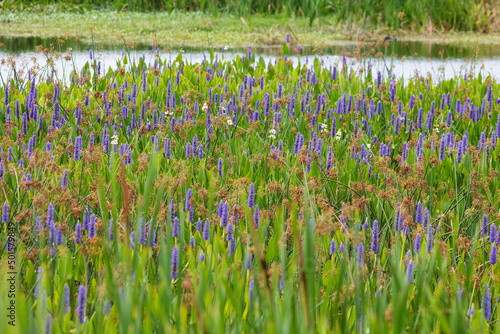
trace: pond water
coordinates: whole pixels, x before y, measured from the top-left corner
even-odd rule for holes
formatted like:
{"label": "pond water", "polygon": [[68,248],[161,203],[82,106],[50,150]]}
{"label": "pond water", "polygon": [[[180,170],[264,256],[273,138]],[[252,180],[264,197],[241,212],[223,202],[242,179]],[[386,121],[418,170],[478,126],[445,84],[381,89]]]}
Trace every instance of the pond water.
{"label": "pond water", "polygon": [[[326,67],[342,62],[342,52],[346,53],[348,61],[354,70],[371,68],[374,72],[381,71],[386,75],[393,74],[408,79],[417,73],[424,76],[429,73],[434,77],[448,78],[457,74],[464,75],[471,72],[475,74],[482,73],[483,77],[490,75],[496,79],[500,80],[500,44],[482,44],[475,46],[445,45],[428,42],[405,42],[390,40],[384,43],[366,42],[362,44],[349,41],[337,41],[328,46],[314,48],[305,45],[298,54],[295,46],[290,46],[290,58],[295,65],[300,64],[312,65],[314,58],[319,58]],[[142,57],[151,65],[154,61],[154,53],[151,45],[140,44],[132,45],[89,45],[74,39],[65,40],[63,44],[56,38],[44,39],[33,37],[0,37],[0,59],[12,59],[15,63],[15,72],[9,64],[0,64],[1,81],[14,76],[25,76],[27,68],[36,68],[40,75],[52,74],[52,68],[46,67],[47,57],[43,52],[35,52],[36,47],[40,45],[44,49],[52,49],[61,53],[62,57],[54,61],[54,75],[64,81],[67,80],[71,69],[83,67],[90,59],[89,50],[93,49],[96,57],[101,63],[101,69],[116,68],[116,62],[125,51],[133,60]],[[161,59],[175,59],[179,51],[183,49],[183,57],[187,62],[194,63],[201,62],[209,53],[209,48],[172,47],[166,50],[165,46],[159,45]],[[274,62],[281,51],[281,46],[273,47],[252,47],[252,52],[258,57],[262,57],[267,62]],[[238,55],[242,56],[246,54],[246,48],[229,48],[226,50],[216,49],[219,59],[233,59]],[[71,51],[71,57],[64,59],[69,47]],[[361,56],[356,59],[356,54]]]}

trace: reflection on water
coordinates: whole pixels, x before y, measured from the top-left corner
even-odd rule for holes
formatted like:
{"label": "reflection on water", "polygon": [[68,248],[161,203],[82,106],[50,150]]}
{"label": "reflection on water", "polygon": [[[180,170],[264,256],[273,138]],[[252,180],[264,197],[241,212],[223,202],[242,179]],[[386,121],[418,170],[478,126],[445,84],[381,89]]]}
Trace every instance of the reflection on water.
{"label": "reflection on water", "polygon": [[[296,67],[300,63],[311,67],[315,58],[319,58],[325,67],[338,65],[342,58],[342,50],[346,53],[353,70],[366,69],[370,67],[374,72],[381,71],[386,76],[394,74],[398,77],[403,75],[406,82],[417,72],[425,77],[429,72],[433,77],[448,78],[458,75],[462,76],[472,71],[476,75],[480,71],[484,77],[490,73],[495,79],[500,80],[500,45],[484,45],[475,49],[471,47],[465,48],[418,42],[404,42],[392,41],[385,43],[373,43],[367,42],[363,45],[347,42],[329,47],[314,49],[303,46],[299,56],[294,46],[289,58]],[[10,38],[0,37],[0,43],[5,44],[0,49],[0,59],[11,58],[15,63],[15,70],[8,64],[0,64],[1,81],[14,77],[25,77],[27,68],[34,68],[38,75],[44,76],[49,75],[54,76],[67,83],[71,69],[82,69],[90,59],[89,50],[93,50],[103,72],[110,68],[115,69],[124,52],[137,62],[139,57],[143,57],[147,64],[153,65],[155,54],[151,45],[124,45],[120,46],[86,45],[73,38],[64,41],[56,39],[42,39],[34,37]],[[183,59],[191,63],[200,63],[209,53],[207,49],[183,47]],[[251,49],[257,57],[262,57],[267,62],[275,62],[282,48],[256,47]],[[46,66],[48,57],[42,52],[34,52],[37,46],[58,51],[63,56],[53,60],[53,67]],[[230,49],[226,51],[217,50],[218,57],[229,60],[246,54],[246,49]],[[174,60],[180,49],[169,50],[159,45],[161,59]],[[67,48],[71,48],[71,54],[67,53]]]}
{"label": "reflection on water", "polygon": [[[302,46],[301,54],[318,54],[337,55],[343,51],[354,53],[357,49],[371,56],[377,54],[387,57],[393,56],[400,57],[412,57],[437,59],[474,57],[481,58],[489,58],[500,57],[500,44],[460,45],[451,44],[445,45],[429,41],[425,42],[420,41],[408,42],[390,40],[385,43],[367,41],[363,43],[348,41],[332,41],[331,45],[314,48],[307,46]],[[32,51],[38,46],[49,48],[62,52],[69,48],[75,51],[87,51],[91,49],[105,51],[119,51],[128,47],[137,50],[151,50],[151,45],[147,44],[121,45],[92,45],[84,43],[75,38],[59,38],[19,37],[12,37],[0,36],[0,51],[14,55]],[[272,47],[253,47],[254,52],[265,55],[278,56],[281,51],[281,45]],[[182,47],[187,52],[198,52],[208,49],[197,47]],[[169,45],[159,45],[160,49],[168,48],[179,49]],[[244,52],[244,48],[237,48],[231,51]]]}

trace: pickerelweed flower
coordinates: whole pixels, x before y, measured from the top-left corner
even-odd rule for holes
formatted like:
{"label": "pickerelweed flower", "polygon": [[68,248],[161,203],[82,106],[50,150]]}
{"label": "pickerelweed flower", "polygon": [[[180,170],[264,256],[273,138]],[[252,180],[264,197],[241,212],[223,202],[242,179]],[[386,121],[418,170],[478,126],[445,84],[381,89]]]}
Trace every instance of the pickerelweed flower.
{"label": "pickerelweed flower", "polygon": [[248,299],[250,302],[251,298],[251,297],[254,285],[254,279],[255,278],[251,277],[249,283],[249,292]]}
{"label": "pickerelweed flower", "polygon": [[193,192],[191,188],[189,188],[186,193],[185,209],[184,210],[188,212],[191,206],[190,202],[192,197]]}
{"label": "pickerelweed flower", "polygon": [[359,265],[363,265],[364,249],[363,244],[360,242],[357,248],[357,255],[356,259],[357,259],[356,263]]}
{"label": "pickerelweed flower", "polygon": [[414,252],[415,254],[419,254],[420,253],[421,245],[421,236],[422,235],[418,234],[415,236],[414,247]]}
{"label": "pickerelweed flower", "polygon": [[428,224],[427,227],[427,248],[428,252],[431,252],[433,245],[433,228],[431,224]]}
{"label": "pickerelweed flower", "polygon": [[236,249],[236,245],[234,237],[231,237],[229,240],[228,251],[228,255],[231,256],[234,252]]}
{"label": "pickerelweed flower", "polygon": [[179,237],[179,219],[176,217],[175,216],[173,220],[172,231],[172,237]]}
{"label": "pickerelweed flower", "polygon": [[48,313],[45,320],[45,325],[44,332],[45,334],[49,334],[52,333],[52,314]]}
{"label": "pickerelweed flower", "polygon": [[175,280],[176,279],[178,278],[178,274],[179,258],[179,251],[177,245],[174,245],[172,250],[171,259],[171,279]]}
{"label": "pickerelweed flower", "polygon": [[488,234],[488,216],[486,213],[483,217],[481,229],[480,234],[481,238],[482,237]]}
{"label": "pickerelweed flower", "polygon": [[113,219],[112,217],[109,221],[108,230],[108,240],[111,241],[112,241],[114,236],[113,227]]}
{"label": "pickerelweed flower", "polygon": [[229,204],[227,203],[222,203],[221,220],[221,226],[226,227],[229,221]]}
{"label": "pickerelweed flower", "polygon": [[233,238],[233,234],[234,230],[233,224],[229,223],[226,229],[226,241],[228,241],[232,239]]}
{"label": "pickerelweed flower", "polygon": [[43,270],[42,266],[39,266],[37,272],[37,276],[35,288],[34,293],[34,297],[37,298],[38,296],[39,287],[43,285],[42,278],[43,280]]}
{"label": "pickerelweed flower", "polygon": [[83,324],[84,322],[86,310],[86,288],[84,285],[80,285],[78,295],[77,302],[77,306],[76,310],[77,314],[80,324]]}
{"label": "pickerelweed flower", "polygon": [[66,168],[63,173],[62,184],[62,189],[63,191],[68,189],[68,172]]}
{"label": "pickerelweed flower", "polygon": [[249,253],[247,257],[246,265],[246,269],[249,270],[252,268],[252,264],[253,254],[251,253]]}
{"label": "pickerelweed flower", "polygon": [[209,220],[205,220],[203,231],[203,240],[209,240],[210,236],[210,224]]}
{"label": "pickerelweed flower", "polygon": [[426,227],[428,225],[430,216],[430,212],[426,207],[423,212],[423,224],[422,222],[423,227]]}
{"label": "pickerelweed flower", "polygon": [[190,238],[190,240],[189,244],[193,252],[195,249],[195,244],[196,246],[195,241],[193,234]]}
{"label": "pickerelweed flower", "polygon": [[418,223],[422,223],[423,221],[423,210],[422,203],[418,201],[416,209],[415,222]]}
{"label": "pickerelweed flower", "polygon": [[249,187],[248,198],[248,206],[249,208],[254,207],[254,203],[255,191],[254,185],[252,182]]}
{"label": "pickerelweed flower", "polygon": [[223,159],[221,158],[219,158],[218,163],[218,173],[221,178],[223,178]]}
{"label": "pickerelweed flower", "polygon": [[2,223],[8,223],[9,221],[9,205],[6,203],[3,204],[2,219]]}
{"label": "pickerelweed flower", "polygon": [[335,239],[331,239],[330,246],[330,250],[329,248],[330,254],[331,255],[332,255],[336,253],[336,244],[334,240]]}
{"label": "pickerelweed flower", "polygon": [[81,244],[82,242],[82,237],[81,224],[79,223],[77,223],[75,227],[75,235],[74,240],[75,244]]}
{"label": "pickerelweed flower", "polygon": [[495,225],[491,225],[490,230],[489,237],[489,241],[490,243],[494,243],[495,241],[497,232],[496,231],[496,227]]}
{"label": "pickerelweed flower", "polygon": [[379,250],[379,231],[378,220],[374,220],[372,227],[372,236],[371,249],[374,254],[377,254]]}
{"label": "pickerelweed flower", "polygon": [[489,260],[490,265],[493,265],[497,263],[497,248],[496,244],[493,243],[491,247],[490,255]]}
{"label": "pickerelweed flower", "polygon": [[80,160],[80,153],[82,149],[82,136],[78,136],[77,138],[76,136],[74,147],[74,160],[76,161]]}
{"label": "pickerelweed flower", "polygon": [[260,224],[260,210],[258,205],[255,205],[254,213],[253,218],[254,226],[257,230],[259,228]]}
{"label": "pickerelweed flower", "polygon": [[129,249],[130,247],[130,249],[134,249],[135,241],[135,231],[131,231],[129,239],[130,239]]}
{"label": "pickerelweed flower", "polygon": [[95,214],[92,214],[90,217],[88,233],[88,237],[91,238],[95,237],[96,233],[96,218]]}
{"label": "pickerelweed flower", "polygon": [[490,291],[489,284],[486,284],[485,290],[484,294],[482,298],[482,309],[484,316],[486,320],[489,320],[491,316],[491,296]]}
{"label": "pickerelweed flower", "polygon": [[69,312],[70,310],[71,305],[70,298],[70,289],[68,285],[66,284],[65,283],[64,289],[64,293],[65,307],[64,312],[65,314]]}
{"label": "pickerelweed flower", "polygon": [[139,223],[138,230],[139,228],[138,235],[138,243],[142,245],[146,245],[147,231],[145,223],[144,218],[140,218]]}
{"label": "pickerelweed flower", "polygon": [[413,262],[409,262],[407,266],[406,281],[407,284],[413,284],[413,269],[414,265]]}
{"label": "pickerelweed flower", "polygon": [[440,161],[443,161],[445,158],[446,139],[446,135],[442,135],[441,140],[440,146],[439,157]]}

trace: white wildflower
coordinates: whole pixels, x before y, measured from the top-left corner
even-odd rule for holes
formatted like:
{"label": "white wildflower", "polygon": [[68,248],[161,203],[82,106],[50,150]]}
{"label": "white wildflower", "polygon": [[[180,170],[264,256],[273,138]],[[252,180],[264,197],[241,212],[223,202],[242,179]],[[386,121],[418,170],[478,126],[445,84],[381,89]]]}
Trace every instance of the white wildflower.
{"label": "white wildflower", "polygon": [[273,134],[270,134],[269,137],[270,139],[274,139],[277,137]]}
{"label": "white wildflower", "polygon": [[340,140],[342,135],[341,131],[339,130],[336,134],[335,138],[336,140]]}
{"label": "white wildflower", "polygon": [[269,131],[272,135],[274,135],[276,134],[276,131],[274,128]]}
{"label": "white wildflower", "polygon": [[227,122],[228,125],[231,126],[233,125],[233,121],[230,119],[228,119]]}
{"label": "white wildflower", "polygon": [[117,145],[118,143],[118,137],[116,134],[112,136],[112,139],[111,144],[113,145]]}
{"label": "white wildflower", "polygon": [[206,112],[208,108],[208,104],[205,102],[202,107],[203,108],[201,108],[203,112]]}

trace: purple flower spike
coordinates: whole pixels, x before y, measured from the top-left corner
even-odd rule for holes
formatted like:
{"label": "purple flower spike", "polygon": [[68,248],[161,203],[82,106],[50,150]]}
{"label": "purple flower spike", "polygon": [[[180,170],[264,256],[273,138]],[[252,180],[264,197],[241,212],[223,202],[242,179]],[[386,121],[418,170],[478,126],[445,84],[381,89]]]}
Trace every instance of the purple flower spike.
{"label": "purple flower spike", "polygon": [[179,219],[176,217],[174,217],[173,222],[172,233],[172,237],[179,237]]}
{"label": "purple flower spike", "polygon": [[86,310],[86,287],[82,284],[79,288],[77,308],[77,313],[80,324],[84,323],[85,314]]}
{"label": "purple flower spike", "polygon": [[82,242],[82,238],[81,225],[79,222],[75,227],[75,235],[74,240],[75,244],[81,244]]}
{"label": "purple flower spike", "polygon": [[42,266],[39,266],[37,273],[37,277],[36,284],[34,292],[34,297],[36,298],[38,297],[38,293],[39,287],[42,283],[42,280],[43,270]]}
{"label": "purple flower spike", "polygon": [[413,262],[410,262],[407,267],[406,279],[406,283],[409,284],[413,284],[413,270],[414,266]]}
{"label": "purple flower spike", "polygon": [[63,173],[62,184],[62,189],[63,191],[68,189],[68,172],[66,168]]}
{"label": "purple flower spike", "polygon": [[95,214],[92,214],[90,217],[89,228],[88,233],[88,237],[91,238],[95,237],[96,235],[96,228],[95,224],[96,222],[96,218]]}
{"label": "purple flower spike", "polygon": [[420,202],[417,203],[416,214],[415,221],[418,223],[422,223],[423,221],[423,212],[422,203]]}
{"label": "purple flower spike", "polygon": [[230,241],[233,237],[234,228],[232,223],[228,224],[228,225],[226,229],[226,241]]}
{"label": "purple flower spike", "polygon": [[190,241],[190,246],[193,252],[195,249],[195,245],[196,247],[194,236],[191,236]]}
{"label": "purple flower spike", "polygon": [[223,159],[221,158],[219,158],[218,163],[218,173],[221,178],[223,178]]}
{"label": "purple flower spike", "polygon": [[378,221],[376,220],[374,220],[372,230],[372,238],[371,249],[373,253],[377,254],[379,250],[379,230]]}
{"label": "purple flower spike", "polygon": [[360,242],[357,248],[357,264],[359,265],[363,265],[363,258],[364,248],[362,243]]}
{"label": "purple flower spike", "polygon": [[69,312],[70,310],[70,304],[71,306],[70,299],[70,289],[68,285],[66,284],[64,288],[64,294],[65,304],[65,308],[64,312],[65,314]]}
{"label": "purple flower spike", "polygon": [[44,330],[46,334],[48,334],[52,333],[52,314],[48,313],[46,319],[45,326]]}
{"label": "purple flower spike", "polygon": [[419,234],[417,234],[415,238],[414,245],[414,252],[415,254],[419,254],[420,253],[421,245],[421,235]]}
{"label": "purple flower spike", "polygon": [[334,240],[332,239],[330,243],[330,255],[335,254],[336,252],[336,245]]}
{"label": "purple flower spike", "polygon": [[210,236],[210,227],[209,222],[207,219],[204,224],[203,233],[203,240],[209,240]]}
{"label": "purple flower spike", "polygon": [[485,317],[488,321],[491,316],[491,296],[489,286],[489,284],[487,284],[485,290],[485,294],[483,295],[482,302],[482,310]]}
{"label": "purple flower spike", "polygon": [[490,253],[490,257],[489,261],[490,265],[493,265],[497,263],[497,248],[496,244],[492,244]]}
{"label": "purple flower spike", "polygon": [[260,210],[258,205],[255,205],[254,217],[253,218],[255,228],[258,229],[260,225]]}
{"label": "purple flower spike", "polygon": [[171,261],[171,279],[175,279],[174,280],[178,278],[178,273],[179,257],[179,253],[177,245],[174,245],[172,250]]}
{"label": "purple flower spike", "polygon": [[255,278],[251,277],[249,283],[249,292],[248,299],[250,302],[251,298],[251,297],[254,285],[254,279]]}
{"label": "purple flower spike", "polygon": [[2,219],[2,223],[7,223],[9,220],[9,205],[6,203],[3,204]]}
{"label": "purple flower spike", "polygon": [[248,204],[248,206],[249,208],[254,207],[254,202],[255,192],[254,185],[252,182],[249,187]]}

